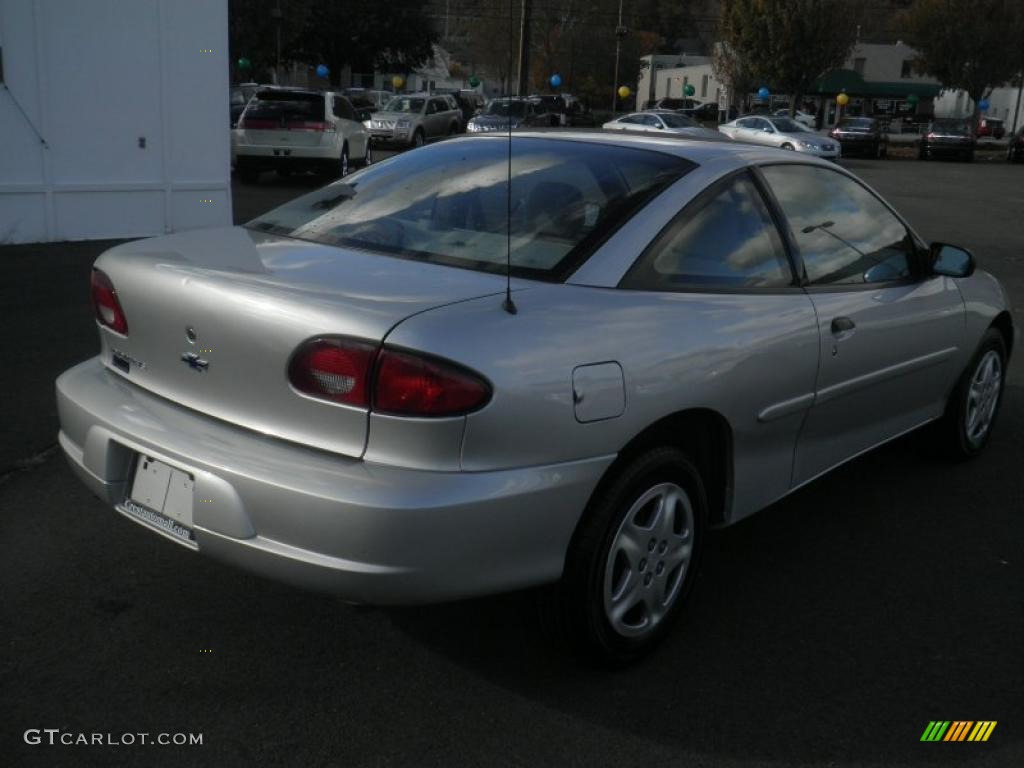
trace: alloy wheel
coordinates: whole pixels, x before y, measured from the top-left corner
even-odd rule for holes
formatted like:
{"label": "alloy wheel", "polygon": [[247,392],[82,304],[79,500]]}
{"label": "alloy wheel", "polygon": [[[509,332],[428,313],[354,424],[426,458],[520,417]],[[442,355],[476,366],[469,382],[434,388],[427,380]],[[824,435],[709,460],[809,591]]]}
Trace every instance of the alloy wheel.
{"label": "alloy wheel", "polygon": [[650,488],[638,497],[625,516],[614,537],[606,561],[604,580],[604,600],[605,616],[616,633],[626,637],[641,637],[652,632],[669,612],[680,593],[693,554],[695,525],[693,505],[687,492],[676,483],[660,483]]}
{"label": "alloy wheel", "polygon": [[991,427],[999,399],[1002,383],[1002,358],[996,350],[990,349],[980,360],[971,379],[967,395],[967,405],[965,417],[965,430],[969,442],[976,446],[982,443]]}

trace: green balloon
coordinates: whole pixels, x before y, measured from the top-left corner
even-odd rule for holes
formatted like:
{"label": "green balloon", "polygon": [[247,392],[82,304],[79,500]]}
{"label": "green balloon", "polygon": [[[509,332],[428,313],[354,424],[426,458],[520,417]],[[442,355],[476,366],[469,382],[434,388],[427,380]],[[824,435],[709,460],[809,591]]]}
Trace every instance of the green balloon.
{"label": "green balloon", "polygon": [[468,82],[471,87],[476,88],[480,83],[479,78],[474,75],[469,78]]}
{"label": "green balloon", "polygon": [[245,57],[238,58],[237,64],[239,69],[248,69],[251,67],[251,63],[249,59]]}
{"label": "green balloon", "polygon": [[695,91],[695,87],[691,84],[687,84],[684,89],[685,96],[690,96],[694,95]]}

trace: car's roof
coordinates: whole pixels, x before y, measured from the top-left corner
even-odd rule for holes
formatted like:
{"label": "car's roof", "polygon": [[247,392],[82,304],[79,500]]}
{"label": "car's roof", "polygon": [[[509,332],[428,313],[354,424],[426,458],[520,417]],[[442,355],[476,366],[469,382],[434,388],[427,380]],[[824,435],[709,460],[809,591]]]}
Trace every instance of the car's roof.
{"label": "car's roof", "polygon": [[[784,150],[733,141],[724,135],[718,140],[712,138],[684,137],[677,134],[667,137],[659,134],[638,132],[606,131],[596,128],[552,128],[515,131],[514,136],[618,145],[651,150],[680,157],[701,165],[716,162],[737,167],[782,159],[815,164],[833,165],[809,155],[800,155]],[[501,134],[477,134],[458,138],[453,141],[502,140],[506,136]]]}

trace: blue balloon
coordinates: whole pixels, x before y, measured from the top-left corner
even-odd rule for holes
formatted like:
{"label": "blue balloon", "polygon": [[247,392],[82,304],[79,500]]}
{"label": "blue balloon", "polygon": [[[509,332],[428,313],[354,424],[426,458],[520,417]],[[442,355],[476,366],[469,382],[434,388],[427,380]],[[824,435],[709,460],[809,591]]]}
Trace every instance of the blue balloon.
{"label": "blue balloon", "polygon": [[329,68],[325,65],[321,64],[317,66],[316,71],[317,76],[321,78],[327,78],[329,74]]}
{"label": "blue balloon", "polygon": [[562,83],[562,79],[559,74],[555,73],[556,74],[551,75],[549,82],[553,88],[558,88]]}
{"label": "blue balloon", "polygon": [[761,99],[768,99],[770,95],[770,92],[768,88],[762,85],[757,92],[758,97]]}
{"label": "blue balloon", "polygon": [[989,108],[990,104],[987,99],[983,99],[978,102],[978,107],[980,111],[984,112]]}

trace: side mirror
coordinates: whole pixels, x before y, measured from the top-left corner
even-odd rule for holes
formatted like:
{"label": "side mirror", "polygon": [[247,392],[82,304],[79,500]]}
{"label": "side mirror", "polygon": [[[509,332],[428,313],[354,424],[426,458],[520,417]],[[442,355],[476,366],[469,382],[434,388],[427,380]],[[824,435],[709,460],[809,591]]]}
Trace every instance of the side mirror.
{"label": "side mirror", "polygon": [[970,276],[975,271],[975,261],[973,256],[968,250],[955,246],[937,242],[931,244],[929,253],[930,255],[931,273],[956,278]]}

